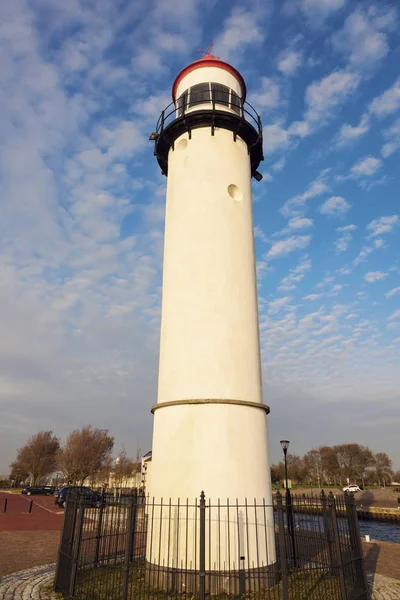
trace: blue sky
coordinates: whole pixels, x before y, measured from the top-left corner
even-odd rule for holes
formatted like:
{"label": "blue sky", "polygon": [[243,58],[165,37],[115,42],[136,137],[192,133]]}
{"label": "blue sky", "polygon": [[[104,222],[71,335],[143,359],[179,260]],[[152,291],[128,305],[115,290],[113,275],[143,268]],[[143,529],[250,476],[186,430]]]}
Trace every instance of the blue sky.
{"label": "blue sky", "polygon": [[176,74],[214,40],[214,53],[239,68],[247,83],[248,99],[263,117],[265,162],[260,167],[265,179],[253,187],[265,401],[270,405],[270,446],[273,461],[280,459],[279,438],[290,438],[293,451],[300,454],[317,445],[356,441],[389,454],[400,468],[399,429],[400,352],[400,229],[398,183],[400,138],[399,11],[396,3],[340,0],[228,1],[154,0],[149,2],[104,0],[15,0],[0,5],[0,201],[1,205],[0,304],[0,472],[6,472],[16,448],[38,429],[52,429],[62,437],[85,423],[108,428],[116,438],[116,452],[123,443],[130,454],[151,448],[152,419],[149,409],[156,399],[165,187],[148,138],[162,109],[171,101],[171,87]]}

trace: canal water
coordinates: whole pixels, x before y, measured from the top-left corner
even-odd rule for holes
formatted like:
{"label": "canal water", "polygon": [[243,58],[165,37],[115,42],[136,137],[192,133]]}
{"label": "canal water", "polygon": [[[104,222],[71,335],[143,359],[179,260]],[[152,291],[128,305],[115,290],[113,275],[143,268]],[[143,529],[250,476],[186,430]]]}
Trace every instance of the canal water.
{"label": "canal water", "polygon": [[[370,540],[374,540],[397,543],[400,543],[400,524],[375,521],[365,521],[359,519],[360,536],[364,539],[365,535],[370,535]],[[297,513],[295,516],[295,520],[296,528],[311,531],[324,531],[324,524],[321,516],[304,515]]]}
{"label": "canal water", "polygon": [[373,521],[367,521],[359,520],[359,525],[361,537],[363,538],[367,535],[369,535],[371,540],[385,541],[388,542],[400,543],[400,524],[387,523],[383,522]]}

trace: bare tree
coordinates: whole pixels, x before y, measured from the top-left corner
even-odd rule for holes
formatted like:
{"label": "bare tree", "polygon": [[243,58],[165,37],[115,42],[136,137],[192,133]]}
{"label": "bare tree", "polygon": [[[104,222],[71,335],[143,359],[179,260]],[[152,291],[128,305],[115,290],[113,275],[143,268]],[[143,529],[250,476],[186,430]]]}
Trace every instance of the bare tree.
{"label": "bare tree", "polygon": [[339,479],[340,475],[340,469],[337,455],[334,448],[327,446],[323,446],[319,448],[321,460],[321,464],[322,474],[323,481],[329,484],[332,483],[336,485]]}
{"label": "bare tree", "polygon": [[104,479],[104,469],[111,465],[111,454],[114,443],[114,438],[108,435],[108,430],[95,428],[90,425],[86,425],[80,430],[75,430],[68,436],[64,446],[60,451],[58,455],[58,466],[67,480],[75,484],[83,485],[86,479],[90,478],[92,481],[101,473]]}
{"label": "bare tree", "polygon": [[9,479],[14,480],[16,485],[27,480],[29,476],[29,473],[26,469],[26,468],[16,461],[14,461],[9,465],[10,467],[10,472]]}
{"label": "bare tree", "polygon": [[384,488],[388,482],[390,483],[392,476],[392,462],[388,455],[383,452],[381,452],[374,455],[373,460],[373,465],[377,480],[379,485],[383,484]]}
{"label": "bare tree", "polygon": [[273,464],[272,466],[271,464],[271,481],[273,485],[281,480],[280,465]]}
{"label": "bare tree", "polygon": [[26,445],[18,450],[16,459],[10,466],[13,473],[19,473],[20,477],[29,475],[31,480],[31,484],[34,485],[42,478],[52,473],[56,467],[56,456],[60,446],[58,437],[54,436],[52,431],[40,431],[29,439]]}
{"label": "bare tree", "polygon": [[115,479],[115,483],[117,487],[122,487],[124,483],[140,470],[140,463],[136,462],[132,459],[128,457],[125,448],[123,447],[120,452],[115,462],[114,473]]}
{"label": "bare tree", "polygon": [[343,477],[348,479],[359,480],[361,479],[364,485],[366,476],[368,472],[368,468],[373,464],[373,454],[369,448],[355,443],[336,445],[333,449],[336,453],[340,469],[341,478]]}
{"label": "bare tree", "polygon": [[322,462],[321,458],[320,449],[314,448],[304,455],[303,459],[304,461],[308,479],[310,483],[316,483],[320,488],[322,480]]}

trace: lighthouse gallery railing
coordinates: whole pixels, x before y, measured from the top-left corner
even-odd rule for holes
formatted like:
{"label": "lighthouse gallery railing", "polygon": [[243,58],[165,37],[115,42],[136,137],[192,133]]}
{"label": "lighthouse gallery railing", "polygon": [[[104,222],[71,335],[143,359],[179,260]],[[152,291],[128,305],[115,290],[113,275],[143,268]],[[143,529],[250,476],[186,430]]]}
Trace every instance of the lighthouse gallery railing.
{"label": "lighthouse gallery railing", "polygon": [[213,136],[218,129],[224,129],[231,132],[235,142],[239,136],[246,143],[250,159],[251,173],[258,181],[263,177],[256,171],[263,158],[263,136],[262,125],[260,117],[251,105],[230,92],[211,90],[201,97],[180,96],[177,101],[170,104],[162,111],[157,123],[156,129],[149,138],[155,142],[154,152],[164,175],[168,175],[168,157],[170,149],[174,149],[175,141],[182,135],[186,134],[190,140],[194,129],[208,128]]}
{"label": "lighthouse gallery railing", "polygon": [[212,91],[206,96],[197,100],[193,100],[186,96],[178,98],[176,102],[171,102],[162,112],[157,122],[156,131],[158,135],[162,134],[166,127],[175,119],[191,113],[195,109],[201,108],[208,111],[224,110],[230,114],[235,114],[241,119],[248,121],[257,131],[262,138],[262,125],[260,117],[252,105],[238,97],[232,98],[229,92],[220,91],[218,92]]}
{"label": "lighthouse gallery railing", "polygon": [[[253,502],[213,502],[202,494],[198,500],[175,503],[138,498],[136,493],[106,499],[96,508],[85,506],[85,496],[75,494],[68,498],[65,515],[54,588],[69,600],[128,600],[172,598],[231,598],[249,598],[271,600],[291,600],[295,598],[320,598],[326,600],[367,600],[367,586],[354,497],[348,496],[297,497],[287,494],[285,501],[279,493],[274,497],[272,533],[276,547],[273,562],[268,559],[270,527],[267,516],[270,506]],[[249,561],[250,547],[255,538],[258,551]],[[162,546],[162,538],[168,545],[168,561]],[[189,563],[188,556],[193,556],[193,543],[195,550],[194,560]],[[212,556],[220,556],[221,560],[210,561]]]}

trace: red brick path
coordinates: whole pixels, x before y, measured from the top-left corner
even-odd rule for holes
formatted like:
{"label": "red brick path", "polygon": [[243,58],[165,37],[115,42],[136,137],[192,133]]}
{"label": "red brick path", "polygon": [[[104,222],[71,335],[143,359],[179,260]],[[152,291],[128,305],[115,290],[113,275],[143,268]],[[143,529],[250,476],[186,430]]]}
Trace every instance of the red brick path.
{"label": "red brick path", "polygon": [[[53,497],[39,496],[32,496],[28,497],[24,495],[11,494],[0,492],[0,531],[28,531],[37,530],[48,531],[61,530],[63,519],[63,510],[55,506]],[[33,501],[32,510],[31,514],[28,513],[31,500]],[[7,504],[6,511],[4,514],[5,502],[7,498]]]}

